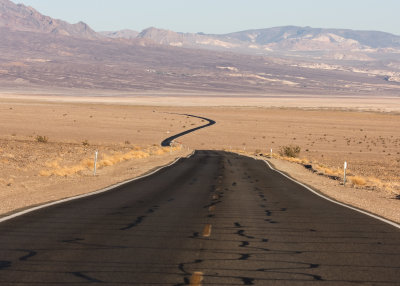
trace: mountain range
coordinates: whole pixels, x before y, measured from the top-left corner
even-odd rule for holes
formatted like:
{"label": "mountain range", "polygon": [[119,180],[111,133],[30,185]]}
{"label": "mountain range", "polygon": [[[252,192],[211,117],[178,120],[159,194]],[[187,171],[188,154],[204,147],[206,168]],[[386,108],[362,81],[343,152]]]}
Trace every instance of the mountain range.
{"label": "mountain range", "polygon": [[400,83],[400,37],[389,33],[289,26],[245,31],[222,35],[215,35],[200,33],[182,33],[154,28],[149,28],[139,32],[129,30],[102,32],[96,32],[83,22],[72,24],[43,15],[31,7],[5,0],[0,0],[0,83],[2,87],[54,87],[104,89],[131,91],[136,90],[201,90],[225,92],[323,93],[372,92],[398,92]]}
{"label": "mountain range", "polygon": [[341,29],[326,29],[306,27],[286,26],[263,29],[250,30],[221,35],[212,35],[200,33],[195,34],[191,33],[181,33],[153,28],[149,28],[138,34],[137,38],[142,38],[149,39],[159,44],[192,48],[221,49],[256,54],[268,54],[272,52],[302,52],[325,51],[368,52],[385,52],[400,51],[400,36],[393,35],[388,33],[373,31],[357,31]]}
{"label": "mountain range", "polygon": [[302,52],[325,51],[370,52],[400,52],[400,36],[378,31],[359,31],[344,29],[328,29],[305,27],[289,26],[243,31],[219,35],[199,33],[182,33],[150,27],[140,32],[128,30],[101,32],[97,33],[84,23],[70,24],[61,20],[57,20],[39,13],[34,8],[14,3],[8,0],[0,0],[0,27],[6,27],[12,30],[48,33],[92,39],[110,38],[115,39],[146,39],[158,44],[178,47],[197,48],[217,50],[226,50],[256,54],[267,54],[271,52]]}

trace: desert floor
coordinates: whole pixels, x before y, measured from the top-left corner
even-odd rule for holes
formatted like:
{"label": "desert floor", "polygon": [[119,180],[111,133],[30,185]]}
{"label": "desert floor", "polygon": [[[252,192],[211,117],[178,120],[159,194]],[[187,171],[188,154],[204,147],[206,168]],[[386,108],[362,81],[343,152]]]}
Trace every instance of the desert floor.
{"label": "desert floor", "polygon": [[[344,190],[346,195],[353,193],[352,199],[344,200],[363,209],[376,197],[380,200],[371,211],[395,221],[400,221],[400,200],[396,199],[400,193],[400,116],[397,99],[382,101],[373,108],[375,99],[360,100],[348,98],[335,105],[336,99],[326,100],[298,99],[298,108],[293,100],[275,98],[270,100],[240,98],[230,99],[154,97],[146,100],[142,97],[96,97],[90,98],[74,97],[24,96],[2,95],[0,99],[0,214],[4,214],[33,205],[96,190],[139,175],[182,156],[188,155],[195,149],[220,149],[254,155],[268,155],[272,147],[275,166],[289,173],[297,174],[299,179],[321,190],[330,189],[329,195],[340,200],[335,194]],[[279,156],[280,146],[297,145],[301,148],[300,157],[303,163],[311,164],[321,174],[341,176],[344,161],[348,161],[350,177],[355,178],[344,188],[341,183],[312,173],[301,166]],[[183,145],[172,149],[159,147],[160,141],[171,135],[206,123],[202,120],[180,115],[184,113],[206,117],[217,121],[216,125],[185,136],[177,140]],[[93,176],[93,159],[95,150],[99,150],[99,167],[97,176]],[[41,142],[40,137],[48,143]],[[357,200],[365,201],[357,204]]]}

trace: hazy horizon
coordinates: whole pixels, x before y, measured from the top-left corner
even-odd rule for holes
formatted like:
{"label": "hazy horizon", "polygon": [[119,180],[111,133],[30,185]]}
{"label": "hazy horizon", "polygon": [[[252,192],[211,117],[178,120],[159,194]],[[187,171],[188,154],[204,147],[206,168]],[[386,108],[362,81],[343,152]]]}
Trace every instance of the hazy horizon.
{"label": "hazy horizon", "polygon": [[210,34],[222,34],[246,30],[267,28],[281,26],[309,26],[315,28],[331,28],[361,30],[374,30],[400,35],[400,18],[397,17],[397,13],[400,9],[400,2],[393,0],[386,1],[384,6],[381,1],[373,0],[358,0],[350,1],[340,0],[333,2],[307,0],[303,1],[284,0],[279,2],[256,0],[250,2],[242,0],[228,1],[229,0],[193,2],[182,0],[163,1],[157,0],[148,1],[106,0],[88,0],[84,1],[72,0],[65,1],[39,0],[12,0],[13,2],[31,6],[43,14],[73,23],[83,21],[96,31],[113,31],[127,29],[140,31],[149,27],[192,33],[202,32]]}

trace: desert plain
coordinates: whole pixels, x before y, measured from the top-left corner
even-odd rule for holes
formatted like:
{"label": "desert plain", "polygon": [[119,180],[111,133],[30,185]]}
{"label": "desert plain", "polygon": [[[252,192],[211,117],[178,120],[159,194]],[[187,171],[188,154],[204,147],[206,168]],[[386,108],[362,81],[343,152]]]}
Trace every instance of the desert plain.
{"label": "desert plain", "polygon": [[[266,98],[239,96],[196,96],[192,94],[184,96],[159,95],[155,96],[94,96],[90,97],[17,94],[2,94],[0,102],[0,180],[0,216],[35,205],[90,192],[139,176],[182,157],[189,156],[195,149],[213,149],[239,153],[259,159],[268,160],[277,168],[330,197],[400,223],[400,108],[397,98],[361,99],[350,97],[338,100],[315,96],[290,98],[283,96]],[[216,120],[216,124],[181,137],[172,148],[159,146],[162,140],[174,134],[206,124],[204,120],[186,116],[185,113]],[[301,150],[298,159],[283,157],[279,149],[288,145],[299,146]],[[348,183],[344,187],[342,177],[344,160],[348,162]],[[99,152],[96,176],[93,172],[95,151]],[[312,170],[306,169],[304,165],[312,166]]]}

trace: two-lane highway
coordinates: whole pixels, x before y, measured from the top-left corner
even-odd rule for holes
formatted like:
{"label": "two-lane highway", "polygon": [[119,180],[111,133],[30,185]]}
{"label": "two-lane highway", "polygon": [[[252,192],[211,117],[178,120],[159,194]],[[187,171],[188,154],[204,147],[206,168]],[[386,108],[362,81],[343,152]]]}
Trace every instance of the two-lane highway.
{"label": "two-lane highway", "polygon": [[53,206],[18,217],[0,224],[0,285],[85,285],[90,284],[113,285],[363,285],[400,285],[400,229],[325,200],[272,170],[263,162],[229,153],[214,151],[197,151],[193,156],[150,176],[101,194]]}

